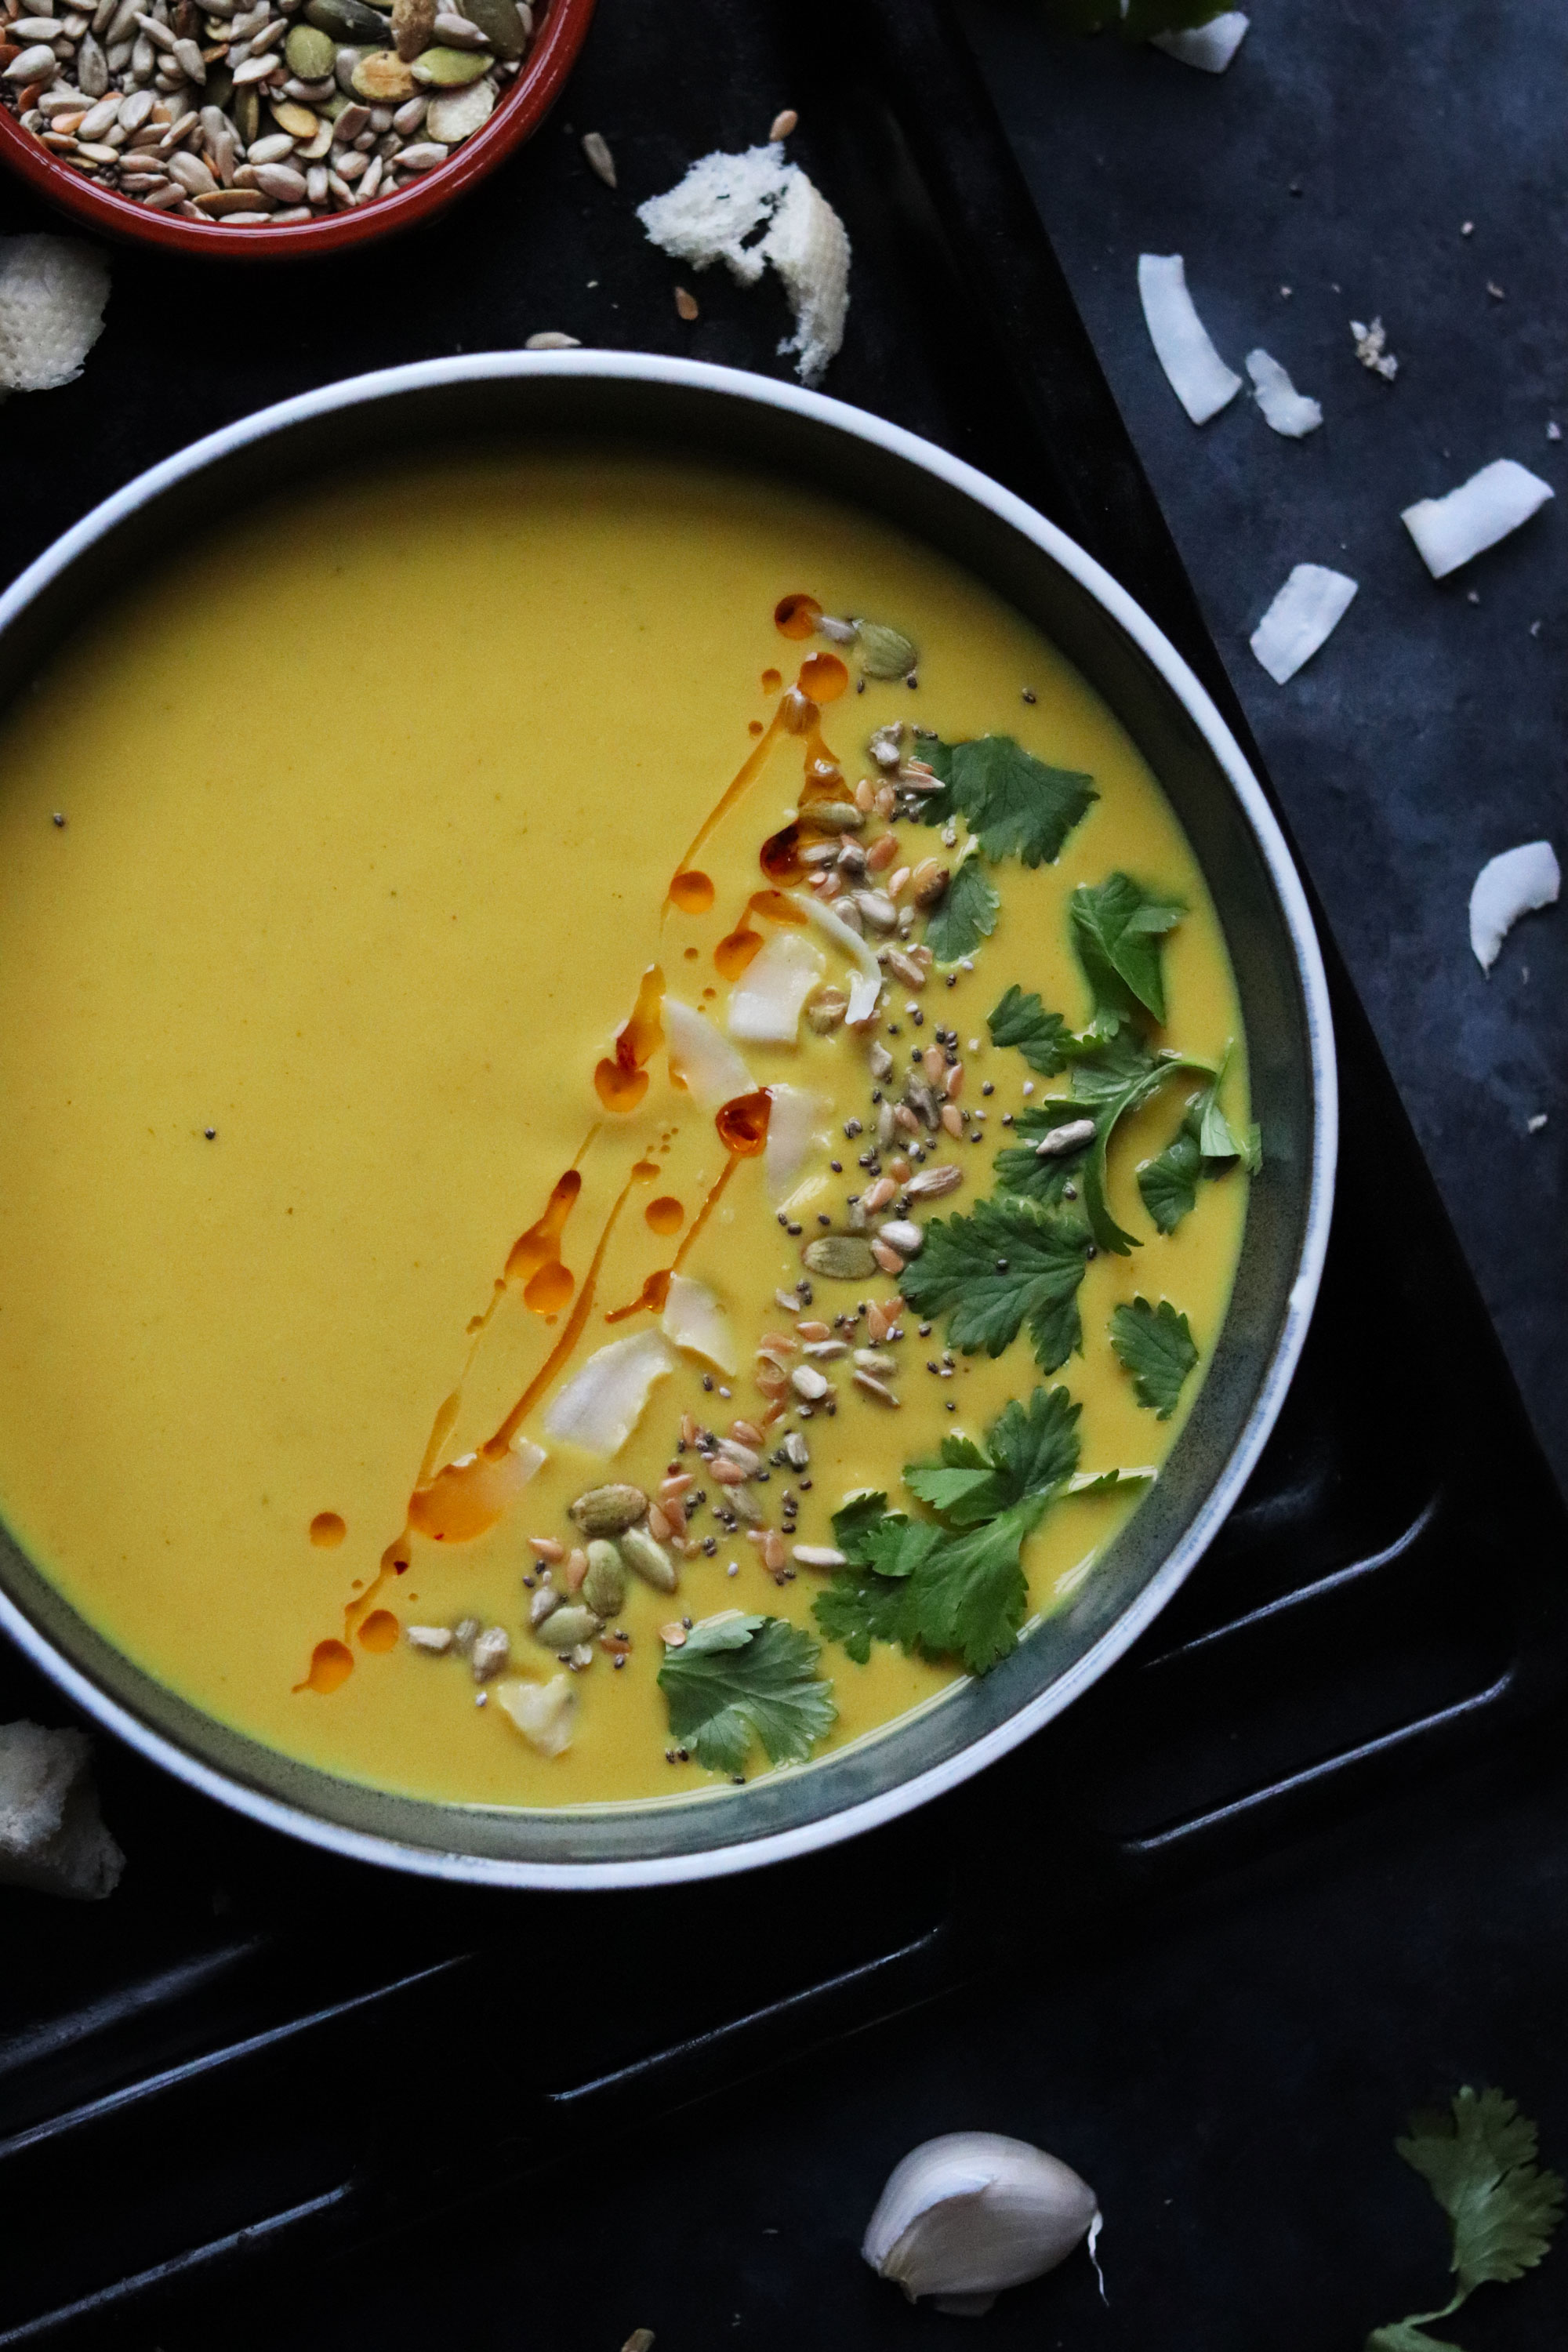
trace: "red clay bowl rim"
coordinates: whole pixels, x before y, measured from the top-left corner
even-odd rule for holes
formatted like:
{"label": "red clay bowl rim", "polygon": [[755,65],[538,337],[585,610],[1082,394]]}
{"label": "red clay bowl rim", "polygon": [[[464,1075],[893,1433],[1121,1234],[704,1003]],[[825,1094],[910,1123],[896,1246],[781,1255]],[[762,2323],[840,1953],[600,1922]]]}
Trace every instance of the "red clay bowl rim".
{"label": "red clay bowl rim", "polygon": [[315,257],[405,231],[430,218],[465,194],[537,130],[553,104],[584,39],[596,0],[550,0],[523,69],[484,127],[458,147],[448,160],[397,194],[348,212],[279,228],[227,226],[174,218],[99,188],[56,157],[5,109],[0,106],[0,158],[49,202],[102,235],[153,247],[206,257],[273,260]]}

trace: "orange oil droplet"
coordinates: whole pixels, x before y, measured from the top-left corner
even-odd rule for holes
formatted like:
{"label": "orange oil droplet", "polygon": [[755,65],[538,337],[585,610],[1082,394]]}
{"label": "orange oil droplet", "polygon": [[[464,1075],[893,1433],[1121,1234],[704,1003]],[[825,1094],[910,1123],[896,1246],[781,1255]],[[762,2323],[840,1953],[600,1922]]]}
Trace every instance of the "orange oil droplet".
{"label": "orange oil droplet", "polygon": [[715,1115],[715,1128],[727,1150],[740,1157],[752,1157],[762,1152],[766,1144],[772,1099],[764,1089],[726,1101]]}
{"label": "orange oil droplet", "polygon": [[669,899],[681,911],[694,915],[707,912],[713,904],[715,894],[714,885],[710,876],[695,868],[676,874],[669,887]]}
{"label": "orange oil droplet", "polygon": [[[660,1172],[657,1161],[644,1158],[634,1164],[631,1172],[633,1179],[639,1181],[649,1181]],[[668,1150],[668,1145],[659,1147]]]}
{"label": "orange oil droplet", "polygon": [[819,704],[837,700],[847,689],[850,677],[847,667],[835,654],[819,651],[807,657],[802,666],[798,678],[799,689]]}
{"label": "orange oil droplet", "polygon": [[606,1313],[604,1319],[608,1324],[616,1324],[645,1309],[661,1314],[667,1303],[672,1276],[672,1268],[658,1268],[648,1276],[637,1298],[627,1305]]}
{"label": "orange oil droplet", "polygon": [[740,978],[763,944],[762,935],[747,928],[742,920],[742,926],[720,941],[714,950],[713,962],[721,978],[732,982]]}
{"label": "orange oil droplet", "polygon": [[375,1654],[386,1654],[396,1647],[401,1631],[398,1618],[391,1612],[384,1609],[374,1611],[364,1620],[359,1630],[359,1640],[363,1648]]}
{"label": "orange oil droplet", "polygon": [[764,841],[759,853],[759,862],[763,872],[774,883],[794,881],[800,878],[803,869],[799,853],[801,845],[801,829],[798,824],[792,823]]}
{"label": "orange oil droplet", "polygon": [[344,1519],[335,1512],[327,1511],[317,1514],[310,1523],[310,1539],[313,1546],[322,1549],[332,1549],[342,1544],[347,1533]]}
{"label": "orange oil droplet", "polygon": [[689,1226],[675,1255],[673,1270],[678,1273],[700,1237],[729,1182],[746,1154],[731,1152],[727,1158],[719,1176],[710,1189],[698,1214]]}
{"label": "orange oil droplet", "polygon": [[774,888],[753,893],[748,903],[749,911],[770,920],[804,927],[808,919],[805,911],[784,893]]}
{"label": "orange oil droplet", "polygon": [[700,950],[694,946],[688,946],[683,951],[684,959],[689,961],[695,961],[700,960]]}
{"label": "orange oil droplet", "polygon": [[353,1658],[346,1644],[341,1641],[330,1638],[318,1643],[313,1650],[310,1667],[304,1681],[297,1689],[309,1689],[322,1695],[331,1695],[348,1680],[353,1670]]}
{"label": "orange oil droplet", "polygon": [[534,1314],[546,1318],[553,1318],[563,1310],[570,1302],[575,1286],[574,1275],[558,1260],[542,1266],[531,1277],[523,1290],[524,1305]]}
{"label": "orange oil droplet", "polygon": [[624,1065],[629,1063],[639,1069],[645,1066],[664,1038],[659,1013],[666,982],[661,970],[656,963],[647,968],[641,981],[633,1012],[616,1039],[616,1057]]}
{"label": "orange oil droplet", "polygon": [[482,1458],[447,1465],[430,1483],[416,1489],[409,1502],[409,1528],[433,1541],[461,1543],[474,1539],[493,1527],[501,1517],[505,1503],[494,1492],[493,1465]]}
{"label": "orange oil droplet", "polygon": [[575,1168],[566,1171],[553,1187],[544,1213],[515,1244],[505,1265],[506,1279],[526,1281],[532,1274],[559,1259],[561,1237],[572,1209],[581,1192],[583,1179]]}
{"label": "orange oil droplet", "polygon": [[795,592],[782,598],[774,608],[774,624],[781,635],[795,640],[803,640],[814,635],[823,609],[818,600],[805,592]]}
{"label": "orange oil droplet", "polygon": [[[761,736],[763,731],[763,723],[759,719],[754,719],[749,722],[749,732],[754,737]],[[776,672],[769,674],[776,677]]]}
{"label": "orange oil droplet", "polygon": [[625,1114],[636,1109],[647,1089],[647,1072],[635,1068],[627,1069],[616,1060],[604,1058],[597,1064],[595,1074],[595,1090],[604,1108],[613,1113]]}
{"label": "orange oil droplet", "polygon": [[[770,667],[762,672],[761,684],[763,692],[770,694],[777,693],[783,683],[782,674],[777,668]],[[755,731],[762,732],[762,722],[754,722]]]}
{"label": "orange oil droplet", "polygon": [[645,1219],[651,1231],[663,1237],[678,1232],[684,1220],[684,1210],[680,1202],[672,1196],[658,1197],[648,1203],[645,1211]]}
{"label": "orange oil droplet", "polygon": [[500,1458],[541,1397],[547,1393],[562,1364],[568,1359],[583,1331],[592,1309],[599,1273],[619,1216],[635,1181],[630,1178],[609,1212],[576,1301],[552,1353],[504,1421],[481,1449],[484,1459],[492,1462]]}

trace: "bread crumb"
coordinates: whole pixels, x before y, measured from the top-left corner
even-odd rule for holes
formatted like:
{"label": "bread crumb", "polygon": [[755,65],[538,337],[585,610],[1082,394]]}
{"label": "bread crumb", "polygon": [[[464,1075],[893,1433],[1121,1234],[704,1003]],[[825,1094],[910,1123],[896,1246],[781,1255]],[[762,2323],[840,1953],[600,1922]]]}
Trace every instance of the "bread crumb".
{"label": "bread crumb", "polygon": [[0,1727],[0,1882],[80,1900],[100,1900],[114,1891],[124,1868],[124,1855],[102,1822],[91,1769],[91,1744],[86,1734],[74,1728],[51,1730],[25,1720]]}
{"label": "bread crumb", "polygon": [[101,332],[110,288],[109,262],[96,247],[79,241],[39,233],[0,238],[0,387],[6,391],[33,392],[58,388],[80,375],[86,357]]}

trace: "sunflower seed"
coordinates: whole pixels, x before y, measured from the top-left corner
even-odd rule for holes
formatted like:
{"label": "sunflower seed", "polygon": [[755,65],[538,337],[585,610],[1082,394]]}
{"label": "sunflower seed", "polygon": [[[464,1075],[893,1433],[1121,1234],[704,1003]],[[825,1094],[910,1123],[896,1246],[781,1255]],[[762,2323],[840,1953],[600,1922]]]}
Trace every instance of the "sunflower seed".
{"label": "sunflower seed", "polygon": [[590,168],[604,184],[613,189],[617,186],[616,168],[608,144],[601,133],[592,131],[584,135],[581,143],[584,155]]}

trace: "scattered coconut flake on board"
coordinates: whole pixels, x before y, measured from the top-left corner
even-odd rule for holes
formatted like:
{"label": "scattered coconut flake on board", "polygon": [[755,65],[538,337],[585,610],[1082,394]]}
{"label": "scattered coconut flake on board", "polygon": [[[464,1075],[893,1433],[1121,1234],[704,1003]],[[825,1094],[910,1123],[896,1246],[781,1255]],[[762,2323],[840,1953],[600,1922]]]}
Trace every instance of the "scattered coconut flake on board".
{"label": "scattered coconut flake on board", "polygon": [[1146,324],[1157,355],[1173,389],[1194,425],[1203,425],[1225,407],[1241,388],[1242,380],[1224,363],[1202,323],[1186,286],[1183,256],[1140,255],[1137,278]]}
{"label": "scattered coconut flake on board", "polygon": [[739,1369],[739,1351],[727,1315],[718,1297],[705,1286],[678,1273],[672,1276],[660,1328],[671,1344],[703,1357],[723,1373],[733,1375]]}
{"label": "scattered coconut flake on board", "polygon": [[821,950],[797,931],[781,929],[767,940],[731,993],[727,1022],[731,1037],[747,1042],[794,1045],[797,1042],[799,1020],[806,998],[822,981],[826,964]]}
{"label": "scattered coconut flake on board", "polygon": [[1370,323],[1354,320],[1349,322],[1355,346],[1355,356],[1362,365],[1385,381],[1393,382],[1398,373],[1399,362],[1396,357],[1386,350],[1386,333],[1381,317],[1375,317]]}
{"label": "scattered coconut flake on board", "polygon": [[1305,562],[1295,566],[1248,640],[1255,656],[1278,685],[1287,683],[1325,643],[1357,593],[1358,583],[1347,575],[1323,566]]}
{"label": "scattered coconut flake on board", "polygon": [[102,1822],[91,1770],[91,1743],[85,1734],[74,1728],[47,1729],[24,1719],[0,1727],[0,1882],[79,1900],[99,1900],[111,1893],[121,1876],[125,1857]]}
{"label": "scattered coconut flake on board", "polygon": [[1443,498],[1422,499],[1403,511],[1402,518],[1433,578],[1443,578],[1517,530],[1555,495],[1552,487],[1514,460],[1496,459]]}
{"label": "scattered coconut flake on board", "polygon": [[1268,424],[1284,437],[1303,437],[1321,425],[1323,411],[1318,400],[1297,392],[1286,369],[1260,347],[1247,354],[1246,365],[1253,384],[1256,400]]}
{"label": "scattered coconut flake on board", "polygon": [[810,1091],[782,1083],[769,1087],[770,1110],[763,1170],[769,1195],[780,1206],[795,1188],[802,1171],[819,1143],[820,1134],[832,1112],[828,1099]]}
{"label": "scattered coconut flake on board", "polygon": [[96,247],[78,240],[39,233],[0,238],[0,389],[29,393],[58,388],[80,375],[86,357],[101,332],[110,284],[109,262]]}
{"label": "scattered coconut flake on board", "polygon": [[1523,915],[1558,902],[1561,878],[1558,861],[1550,842],[1539,841],[1518,846],[1491,858],[1479,875],[1469,899],[1469,931],[1472,949],[1484,971],[1489,971],[1511,926]]}
{"label": "scattered coconut flake on board", "polygon": [[547,1431],[558,1440],[572,1442],[592,1454],[612,1457],[623,1446],[638,1423],[654,1383],[677,1369],[678,1359],[661,1332],[647,1330],[636,1336],[606,1344],[592,1355],[552,1402],[544,1419]]}
{"label": "scattered coconut flake on board", "polygon": [[735,1048],[707,1017],[679,1000],[666,995],[660,1007],[672,1080],[687,1087],[701,1110],[718,1110],[724,1103],[756,1091],[755,1082]]}
{"label": "scattered coconut flake on board", "polygon": [[1549,1114],[1538,1113],[1528,1118],[1526,1123],[1528,1132],[1531,1134],[1538,1133],[1547,1126]]}
{"label": "scattered coconut flake on board", "polygon": [[779,348],[797,353],[797,373],[806,383],[816,383],[841,346],[848,301],[849,239],[837,214],[800,167],[785,161],[782,142],[774,142],[735,154],[715,152],[693,163],[679,185],[638,206],[637,216],[650,240],[674,258],[689,262],[698,272],[722,259],[740,284],[755,284],[770,263],[783,280],[794,314],[796,332]]}
{"label": "scattered coconut flake on board", "polygon": [[1227,11],[1195,27],[1152,36],[1149,44],[1184,65],[1213,74],[1222,73],[1229,67],[1249,27],[1250,17],[1241,11]]}

